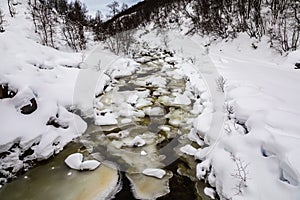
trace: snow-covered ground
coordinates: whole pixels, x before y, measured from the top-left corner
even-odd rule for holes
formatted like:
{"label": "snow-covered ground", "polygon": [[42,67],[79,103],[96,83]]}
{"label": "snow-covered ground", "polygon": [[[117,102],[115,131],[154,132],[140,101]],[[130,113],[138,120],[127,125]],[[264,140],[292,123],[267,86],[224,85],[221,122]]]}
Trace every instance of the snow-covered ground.
{"label": "snow-covered ground", "polygon": [[[300,137],[299,133],[300,127],[298,123],[300,116],[299,96],[300,71],[294,69],[294,65],[300,58],[300,51],[292,53],[285,57],[281,56],[276,52],[269,48],[265,38],[257,44],[258,48],[254,50],[251,46],[251,41],[248,36],[242,34],[235,40],[228,42],[222,42],[211,46],[209,55],[220,73],[227,79],[225,90],[227,109],[232,113],[226,121],[224,136],[213,151],[205,158],[211,161],[213,172],[216,177],[215,184],[221,193],[235,199],[300,199],[300,182],[300,164],[299,153]],[[236,176],[241,170],[246,172],[246,180],[240,191],[236,185],[240,184],[241,176]],[[236,123],[245,124],[248,133],[244,135],[244,129]],[[239,192],[243,193],[235,196]]]}
{"label": "snow-covered ground", "polygon": [[[293,52],[286,56],[282,55],[270,48],[265,38],[258,42],[249,38],[247,34],[240,34],[235,40],[210,42],[209,38],[205,38],[198,36],[185,36],[175,31],[169,31],[168,35],[170,48],[190,60],[205,79],[210,92],[207,96],[212,98],[213,105],[207,116],[204,111],[194,124],[197,134],[211,146],[197,150],[190,146],[185,147],[180,150],[190,155],[201,161],[197,167],[197,174],[199,178],[206,179],[216,190],[222,199],[300,199],[299,183],[300,179],[300,164],[299,153],[300,137],[298,132],[300,128],[298,124],[300,117],[299,95],[300,71],[294,69],[294,64],[300,60],[300,51]],[[162,39],[154,31],[141,37],[141,41],[148,41],[150,46],[162,46]],[[216,80],[221,75],[226,80],[224,96],[218,94]],[[197,142],[192,133],[188,136]],[[257,49],[253,48],[252,43],[256,45]],[[219,113],[224,113],[222,118]]]}
{"label": "snow-covered ground", "polygon": [[[270,48],[265,37],[259,42],[250,39],[246,34],[241,34],[234,40],[210,42],[208,38],[196,36],[190,37],[174,31],[168,31],[169,47],[184,59],[180,60],[169,60],[169,63],[182,65],[174,71],[189,80],[189,88],[195,88],[201,100],[201,104],[195,104],[192,113],[198,116],[188,137],[202,146],[206,143],[208,147],[197,149],[191,146],[181,148],[182,152],[195,157],[199,162],[197,169],[197,177],[208,181],[222,199],[300,199],[300,162],[299,155],[300,136],[298,132],[300,128],[298,122],[300,118],[300,71],[294,69],[294,64],[300,60],[300,51],[291,53],[287,56],[282,56]],[[0,7],[4,9],[6,23],[5,32],[0,34],[0,119],[1,123],[0,162],[1,183],[23,168],[27,168],[27,161],[38,159],[46,159],[62,150],[67,143],[84,133],[87,124],[70,110],[79,109],[87,116],[98,115],[94,112],[95,94],[100,95],[112,78],[131,74],[136,70],[137,64],[129,59],[120,58],[104,51],[101,45],[84,54],[64,52],[40,45],[27,11],[26,12],[25,0],[16,6],[17,14],[15,18],[9,17],[6,1],[0,2]],[[155,30],[145,35],[140,30],[137,34],[140,41],[147,41],[151,47],[163,47],[163,39],[157,36]],[[177,94],[175,100],[176,104],[189,105],[188,93]],[[164,79],[153,76],[148,80],[137,83],[143,85],[150,81],[159,87],[166,84]],[[96,124],[115,124],[115,116],[102,117],[96,119]],[[217,90],[216,78],[221,74],[225,79],[224,94]],[[160,110],[145,110],[150,115],[160,115]],[[208,196],[214,196],[214,191],[208,187],[205,192]],[[156,171],[150,170],[144,174],[160,176]],[[136,104],[146,105],[148,101],[141,101]],[[133,97],[128,103],[138,100]],[[77,163],[79,170],[82,159]],[[252,43],[258,47],[254,50]],[[97,108],[104,105],[96,104]]]}

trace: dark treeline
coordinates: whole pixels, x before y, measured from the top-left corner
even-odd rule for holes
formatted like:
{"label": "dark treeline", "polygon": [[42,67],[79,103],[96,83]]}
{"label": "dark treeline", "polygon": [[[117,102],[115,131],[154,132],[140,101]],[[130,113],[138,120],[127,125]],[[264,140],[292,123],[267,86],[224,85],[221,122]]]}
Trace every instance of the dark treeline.
{"label": "dark treeline", "polygon": [[171,23],[177,23],[179,26],[182,18],[188,19],[192,22],[188,34],[208,34],[224,38],[235,37],[237,33],[246,32],[251,37],[259,39],[263,36],[268,36],[270,40],[270,45],[281,51],[286,51],[295,50],[299,47],[300,21],[300,0],[146,0],[126,10],[117,14],[103,24],[102,30],[105,34],[112,35],[118,32],[131,29],[154,21],[157,27],[164,27]]}

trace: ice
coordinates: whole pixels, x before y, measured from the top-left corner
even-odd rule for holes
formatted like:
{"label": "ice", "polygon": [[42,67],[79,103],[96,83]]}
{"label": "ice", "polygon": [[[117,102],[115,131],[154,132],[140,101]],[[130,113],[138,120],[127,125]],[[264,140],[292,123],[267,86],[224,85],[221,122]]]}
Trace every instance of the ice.
{"label": "ice", "polygon": [[180,151],[188,155],[194,156],[196,154],[197,150],[198,149],[196,149],[189,144],[188,145],[184,145],[186,146],[180,148]]}
{"label": "ice", "polygon": [[130,146],[134,146],[141,147],[145,145],[146,144],[145,140],[143,140],[140,136],[136,136],[128,145]]}
{"label": "ice", "polygon": [[99,161],[93,160],[87,160],[82,162],[83,159],[83,155],[80,153],[76,153],[69,155],[65,160],[66,165],[71,168],[77,170],[94,170],[99,167],[101,163]]}
{"label": "ice", "polygon": [[147,156],[148,154],[146,151],[142,150],[141,152],[141,156]]}
{"label": "ice", "polygon": [[146,176],[142,174],[128,174],[126,175],[131,182],[133,193],[136,199],[156,199],[165,195],[169,193],[170,191],[169,184],[169,180],[170,180],[172,176],[171,174],[167,174],[161,179],[155,178],[157,177],[152,177]]}
{"label": "ice", "polygon": [[80,170],[90,170],[90,171],[94,170],[99,167],[101,163],[99,161],[93,160],[87,160],[83,162],[82,162],[80,166]]}
{"label": "ice", "polygon": [[165,112],[163,108],[159,107],[146,107],[148,108],[144,109],[146,114],[150,116],[161,116],[165,114]]}
{"label": "ice", "polygon": [[74,153],[76,154],[72,154],[68,156],[65,160],[66,165],[73,169],[78,170],[80,170],[83,158],[83,155],[80,153]]}
{"label": "ice", "polygon": [[102,116],[101,114],[96,115],[95,118],[95,124],[100,126],[109,125],[113,125],[118,124],[117,118],[114,114],[110,113],[106,113]]}
{"label": "ice", "polygon": [[183,93],[185,94],[176,94],[176,97],[174,102],[175,104],[184,105],[190,105],[191,103],[191,101],[187,94],[188,93]]}
{"label": "ice", "polygon": [[170,132],[171,130],[170,126],[164,125],[160,126],[159,125],[159,129],[160,129],[166,132]]}
{"label": "ice", "polygon": [[142,173],[148,176],[150,176],[155,177],[160,179],[164,177],[166,173],[164,170],[160,169],[150,168],[148,168],[144,170],[143,171]]}
{"label": "ice", "polygon": [[126,119],[122,119],[121,122],[123,124],[127,124],[132,122],[132,119],[128,118],[124,118]]}
{"label": "ice", "polygon": [[107,135],[105,135],[109,138],[118,139],[122,139],[128,137],[130,133],[128,131],[124,130],[125,131],[121,131],[117,133],[111,133]]}

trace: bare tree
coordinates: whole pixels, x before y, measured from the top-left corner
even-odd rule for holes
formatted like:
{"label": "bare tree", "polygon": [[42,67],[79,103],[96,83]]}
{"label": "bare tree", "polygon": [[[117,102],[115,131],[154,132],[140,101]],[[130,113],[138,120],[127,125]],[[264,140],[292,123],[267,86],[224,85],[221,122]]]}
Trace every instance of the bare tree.
{"label": "bare tree", "polygon": [[233,175],[232,173],[232,177],[236,178],[238,182],[235,187],[234,189],[237,191],[236,194],[237,195],[238,195],[242,194],[243,190],[243,189],[247,187],[247,181],[249,178],[248,176],[249,172],[247,168],[248,168],[249,164],[245,164],[240,158],[233,156],[232,157],[232,158],[236,165],[236,170],[235,168]]}
{"label": "bare tree", "polygon": [[225,92],[225,86],[227,81],[226,80],[223,76],[220,76],[216,79],[217,89],[223,93]]}
{"label": "bare tree", "polygon": [[121,7],[121,11],[124,11],[128,9],[128,5],[125,3],[123,3]]}
{"label": "bare tree", "polygon": [[120,6],[119,2],[115,1],[113,1],[113,2],[107,5],[107,6],[109,9],[109,14],[106,16],[109,18],[111,18],[115,16],[120,12],[119,10],[119,6]]}
{"label": "bare tree", "polygon": [[113,36],[107,37],[105,41],[105,43],[109,50],[116,54],[116,55],[120,55],[122,53],[126,55],[128,55],[130,52],[131,47],[135,41],[134,36],[134,30],[128,30],[130,31],[126,31],[117,33]]}
{"label": "bare tree", "polygon": [[16,11],[14,7],[14,4],[13,0],[7,0],[9,10],[11,17],[14,17],[16,13]]}
{"label": "bare tree", "polygon": [[49,6],[48,6],[46,1],[29,0],[29,6],[34,25],[35,25],[35,29],[36,31],[39,35],[41,39],[42,44],[48,46],[55,47],[54,43],[55,25],[56,20],[53,12]]}
{"label": "bare tree", "polygon": [[3,32],[4,32],[4,21],[5,23],[4,19],[4,15],[1,9],[0,10],[0,33]]}

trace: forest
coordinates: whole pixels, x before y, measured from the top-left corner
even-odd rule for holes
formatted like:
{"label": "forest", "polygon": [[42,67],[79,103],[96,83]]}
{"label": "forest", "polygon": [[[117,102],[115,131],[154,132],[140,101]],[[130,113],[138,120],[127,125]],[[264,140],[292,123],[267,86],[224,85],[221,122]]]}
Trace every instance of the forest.
{"label": "forest", "polygon": [[[148,24],[153,21],[157,27],[163,29],[172,24],[180,26],[183,22],[183,19],[190,22],[189,31],[185,34],[192,34],[209,35],[224,38],[235,38],[238,32],[246,32],[252,38],[259,39],[264,36],[268,36],[270,46],[281,52],[295,51],[299,46],[300,40],[300,5],[299,0],[226,0],[221,1],[217,0],[159,0],[155,1],[147,0],[141,2],[129,8],[126,4],[121,5],[116,0],[108,5],[110,12],[105,18],[99,10],[94,16],[89,15],[86,6],[78,0],[71,2],[64,0],[28,0],[28,4],[35,27],[35,31],[39,34],[42,44],[56,48],[58,48],[54,38],[62,37],[69,47],[76,51],[85,49],[87,41],[86,36],[86,32],[92,32],[96,41],[100,41],[121,32],[134,29]],[[10,9],[10,13],[13,18],[14,15],[13,1],[7,0]],[[4,32],[3,23],[3,17],[0,9],[0,31]]]}

